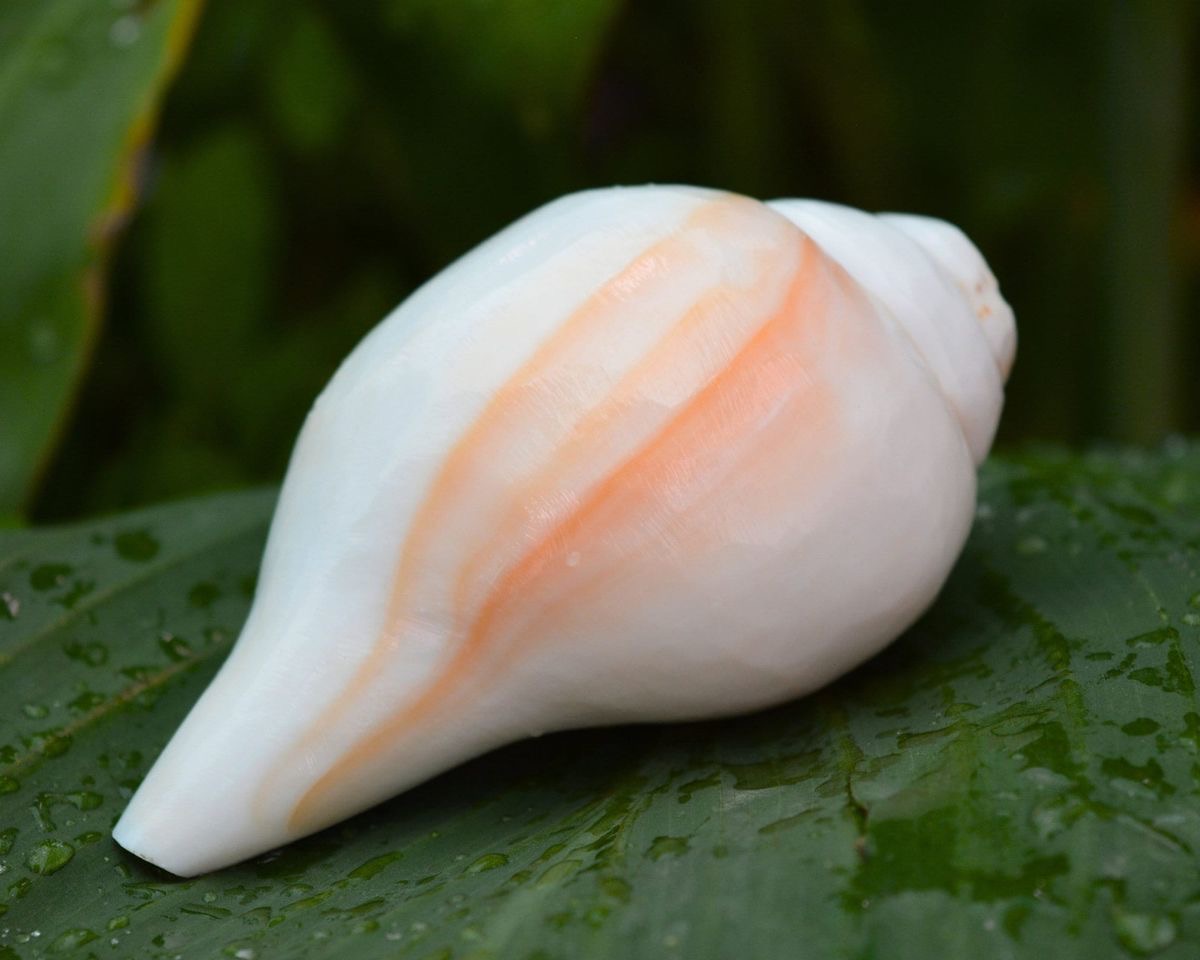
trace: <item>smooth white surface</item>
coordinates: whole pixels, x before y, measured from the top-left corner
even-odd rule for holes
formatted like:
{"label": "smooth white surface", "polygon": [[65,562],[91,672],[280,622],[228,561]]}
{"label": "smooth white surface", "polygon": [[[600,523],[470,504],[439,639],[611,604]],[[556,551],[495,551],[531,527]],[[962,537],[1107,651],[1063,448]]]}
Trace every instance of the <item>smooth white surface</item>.
{"label": "smooth white surface", "polygon": [[756,202],[689,186],[596,190],[563,198],[523,218],[446,269],[395,310],[353,352],[318,399],[299,437],[273,522],[254,605],[233,653],[154,766],[113,833],[122,846],[172,872],[189,877],[255,855],[364,809],[469,757],[531,733],[585,725],[716,716],[768,705],[821,687],[893,639],[932,601],[960,550],[974,513],[975,467],[992,441],[1015,343],[1012,317],[976,249],[953,227],[923,218],[872,215],[815,201]]}

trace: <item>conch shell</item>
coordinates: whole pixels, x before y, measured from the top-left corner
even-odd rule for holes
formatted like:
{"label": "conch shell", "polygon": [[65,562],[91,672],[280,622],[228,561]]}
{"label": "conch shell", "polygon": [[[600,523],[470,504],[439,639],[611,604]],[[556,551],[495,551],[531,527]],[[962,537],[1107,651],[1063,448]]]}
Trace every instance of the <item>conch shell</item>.
{"label": "conch shell", "polygon": [[579,192],[544,206],[483,243],[415,292],[361,342],[319,396],[299,436],[273,521],[253,608],[232,654],[149,773],[113,833],[120,845],[172,873],[189,876],[231,864],[332,824],[500,744],[553,729],[712,717],[751,710],[811,692],[870,656],[903,631],[934,600],[964,542],[975,510],[975,468],[990,448],[1015,347],[1014,319],[981,255],[956,227],[930,218],[869,214],[817,201],[768,202],[688,186],[648,186]]}

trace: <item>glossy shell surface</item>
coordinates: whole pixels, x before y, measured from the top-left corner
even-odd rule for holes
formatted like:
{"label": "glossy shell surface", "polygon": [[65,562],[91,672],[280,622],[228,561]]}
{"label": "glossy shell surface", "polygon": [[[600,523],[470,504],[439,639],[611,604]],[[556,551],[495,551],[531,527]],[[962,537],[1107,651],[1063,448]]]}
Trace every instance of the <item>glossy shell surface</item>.
{"label": "glossy shell surface", "polygon": [[451,265],[397,308],[352,353],[317,400],[299,436],[276,512],[251,613],[230,658],[158,760],[114,832],[121,845],[176,874],[193,875],[243,859],[340,820],[494,746],[543,731],[589,725],[708,717],[753,709],[810,692],[871,655],[905,629],[932,601],[961,549],[973,516],[976,466],[990,447],[1016,342],[1012,316],[981,256],[954,226],[921,217],[879,216],[809,200],[770,203],[687,186],[603,189],[565,197],[530,214]]}

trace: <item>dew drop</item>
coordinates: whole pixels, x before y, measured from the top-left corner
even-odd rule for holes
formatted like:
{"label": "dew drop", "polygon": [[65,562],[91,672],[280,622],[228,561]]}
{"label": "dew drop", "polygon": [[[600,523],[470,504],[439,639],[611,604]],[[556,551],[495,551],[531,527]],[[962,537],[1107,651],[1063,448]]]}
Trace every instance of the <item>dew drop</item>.
{"label": "dew drop", "polygon": [[[59,359],[62,351],[61,337],[50,321],[39,319],[31,323],[28,330],[27,346],[30,359],[37,364],[49,364]],[[61,73],[61,67],[57,66],[58,61],[48,58],[42,62],[48,76],[55,77]]]}
{"label": "dew drop", "polygon": [[91,791],[86,790],[69,793],[65,795],[65,799],[81,811],[87,811],[96,809],[102,805],[104,798],[101,794]]}
{"label": "dew drop", "polygon": [[105,698],[100,694],[89,690],[85,690],[69,702],[68,706],[74,711],[82,713],[86,713],[91,711],[101,704],[105,702]]}
{"label": "dew drop", "polygon": [[37,751],[44,757],[49,759],[63,755],[69,750],[72,744],[72,737],[56,727],[51,729],[35,732],[32,737],[24,738],[29,747]]}
{"label": "dew drop", "polygon": [[71,659],[93,667],[104,665],[108,659],[108,650],[105,645],[95,641],[86,643],[73,641],[64,645],[63,649],[65,654]]}
{"label": "dew drop", "polygon": [[30,573],[30,584],[35,590],[42,591],[53,589],[62,585],[73,571],[73,567],[67,564],[57,563],[48,563],[40,565]]}
{"label": "dew drop", "polygon": [[580,860],[571,859],[559,862],[546,869],[536,880],[535,887],[542,888],[559,885],[568,880],[576,873],[583,864]]}
{"label": "dew drop", "polygon": [[109,32],[110,43],[119,48],[126,48],[134,44],[140,37],[142,30],[140,19],[134,15],[125,15],[118,18],[112,25]]}
{"label": "dew drop", "polygon": [[1047,549],[1047,543],[1044,538],[1036,535],[1024,537],[1017,543],[1017,551],[1024,555],[1032,555],[1042,553]]}
{"label": "dew drop", "polygon": [[685,837],[659,836],[654,839],[646,852],[646,856],[654,860],[658,860],[668,856],[677,856],[685,852],[689,847],[688,841]]}
{"label": "dew drop", "polygon": [[1158,952],[1171,945],[1175,941],[1177,933],[1176,925],[1169,917],[1160,915],[1129,913],[1120,913],[1115,918],[1115,925],[1120,942],[1133,953],[1139,955],[1147,955]]}
{"label": "dew drop", "polygon": [[371,879],[391,864],[401,859],[403,854],[399,852],[390,852],[375,857],[350,871],[347,875],[348,879]]}
{"label": "dew drop", "polygon": [[50,948],[52,952],[69,952],[98,938],[92,930],[85,928],[73,928],[65,931],[52,942]]}
{"label": "dew drop", "polygon": [[210,645],[218,645],[226,643],[229,638],[229,634],[221,628],[217,627],[205,628],[204,635],[206,643]]}
{"label": "dew drop", "polygon": [[163,632],[160,636],[158,642],[160,648],[172,662],[183,662],[192,658],[193,654],[192,648],[184,639],[169,632]]}
{"label": "dew drop", "polygon": [[489,853],[480,857],[469,865],[464,872],[470,874],[483,872],[499,868],[508,864],[508,857],[502,853]]}
{"label": "dew drop", "polygon": [[0,592],[0,617],[10,620],[15,620],[19,614],[21,606],[20,600],[8,591]]}
{"label": "dew drop", "polygon": [[74,856],[75,850],[73,846],[62,841],[54,840],[46,840],[36,845],[29,853],[26,858],[26,864],[31,871],[40,875],[51,875],[66,866]]}
{"label": "dew drop", "polygon": [[220,596],[220,591],[215,584],[205,581],[193,586],[188,595],[189,604],[195,607],[204,609],[210,607]]}
{"label": "dew drop", "polygon": [[147,531],[143,530],[121,532],[114,538],[114,545],[117,552],[123,559],[133,562],[147,562],[157,555],[160,545]]}
{"label": "dew drop", "polygon": [[610,896],[624,903],[629,902],[631,894],[631,888],[628,882],[618,877],[608,877],[601,881],[601,889]]}

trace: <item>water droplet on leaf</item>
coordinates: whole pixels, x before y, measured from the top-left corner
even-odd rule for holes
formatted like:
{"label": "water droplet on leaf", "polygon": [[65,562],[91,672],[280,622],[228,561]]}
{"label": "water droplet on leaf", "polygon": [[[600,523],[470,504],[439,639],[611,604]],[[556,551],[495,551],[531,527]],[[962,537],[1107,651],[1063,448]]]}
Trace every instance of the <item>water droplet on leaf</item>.
{"label": "water droplet on leaf", "polygon": [[478,873],[498,868],[507,865],[508,861],[508,857],[504,854],[500,853],[489,853],[480,857],[468,866],[464,872],[469,874]]}
{"label": "water droplet on leaf", "polygon": [[83,643],[78,641],[74,641],[63,645],[64,653],[73,660],[95,667],[104,665],[108,659],[108,650],[106,646],[98,642]]}
{"label": "water droplet on leaf", "polygon": [[207,608],[220,597],[220,591],[216,585],[210,582],[201,582],[193,586],[188,595],[189,602],[192,606],[200,608]]}
{"label": "water droplet on leaf", "polygon": [[117,48],[126,48],[132,46],[140,37],[142,31],[141,20],[136,16],[131,14],[122,16],[115,21],[110,28],[109,35],[110,42]]}
{"label": "water droplet on leaf", "polygon": [[[51,322],[45,319],[38,319],[30,324],[27,335],[27,344],[30,360],[36,364],[51,364],[60,357],[62,350],[62,343],[60,335]],[[56,68],[45,75],[51,77],[57,77],[62,73],[61,69]],[[44,68],[50,67],[54,61],[48,59],[42,62]]]}
{"label": "water droplet on leaf", "polygon": [[370,859],[351,871],[347,876],[351,879],[371,879],[391,864],[401,859],[403,855],[399,852],[390,852]]}
{"label": "water droplet on leaf", "polygon": [[1017,543],[1017,551],[1024,555],[1033,555],[1045,552],[1047,548],[1047,543],[1044,538],[1036,535],[1024,537]]}
{"label": "water droplet on leaf", "polygon": [[19,599],[9,592],[5,591],[0,593],[0,617],[10,620],[15,620],[19,614],[21,606]]}
{"label": "water droplet on leaf", "polygon": [[42,591],[53,589],[62,585],[74,569],[69,564],[56,563],[41,564],[30,573],[30,584],[35,590]]}
{"label": "water droplet on leaf", "polygon": [[46,840],[36,845],[29,853],[26,858],[26,864],[30,870],[39,875],[50,875],[65,867],[73,858],[75,851],[73,846],[62,841],[52,840]]}
{"label": "water droplet on leaf", "polygon": [[1143,956],[1149,955],[1164,949],[1175,941],[1177,930],[1174,921],[1167,916],[1120,912],[1114,919],[1118,937],[1123,945],[1133,953]]}
{"label": "water droplet on leaf", "polygon": [[64,931],[52,942],[50,948],[52,952],[60,952],[64,953],[75,949],[96,939],[97,935],[88,928],[75,928]]}
{"label": "water droplet on leaf", "polygon": [[654,839],[646,852],[646,856],[653,860],[657,860],[670,856],[678,856],[687,851],[689,845],[686,837],[660,836]]}
{"label": "water droplet on leaf", "polygon": [[158,553],[160,546],[157,540],[152,537],[147,530],[120,532],[115,538],[114,543],[117,553],[124,559],[134,562],[145,562],[151,560]]}

